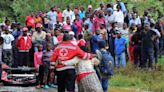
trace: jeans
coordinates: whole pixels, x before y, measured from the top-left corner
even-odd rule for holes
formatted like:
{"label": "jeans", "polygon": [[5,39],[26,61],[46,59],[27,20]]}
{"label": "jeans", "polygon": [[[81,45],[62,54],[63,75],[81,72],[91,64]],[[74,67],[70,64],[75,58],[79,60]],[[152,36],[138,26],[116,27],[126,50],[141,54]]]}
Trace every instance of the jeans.
{"label": "jeans", "polygon": [[75,92],[75,76],[76,78],[75,73],[75,69],[66,69],[68,70],[58,71],[57,72],[57,78],[58,92],[66,92],[65,89],[67,89],[67,92]]}
{"label": "jeans", "polygon": [[134,65],[136,65],[136,66],[140,65],[141,61],[141,47],[138,45],[134,45],[133,51],[134,61]]}
{"label": "jeans", "polygon": [[108,86],[109,78],[102,78],[101,80],[101,84],[104,92],[108,92]]}
{"label": "jeans", "polygon": [[154,45],[154,52],[155,64],[159,63],[158,62],[158,58],[159,50],[159,43],[157,41]]}
{"label": "jeans", "polygon": [[162,56],[162,52],[164,48],[164,37],[161,37],[159,40],[159,56]]}
{"label": "jeans", "polygon": [[3,62],[9,66],[12,66],[13,64],[13,54],[12,49],[3,49],[2,56],[3,54],[2,60],[3,58]]}
{"label": "jeans", "polygon": [[44,85],[43,81],[44,77],[44,71],[43,73],[44,69],[44,67],[45,66],[41,65],[39,67],[39,76],[38,74],[37,79],[38,85]]}
{"label": "jeans", "polygon": [[118,67],[118,69],[121,65],[124,69],[126,67],[126,63],[125,52],[121,53],[120,55],[116,55],[116,67]]}
{"label": "jeans", "polygon": [[142,65],[145,69],[147,67],[147,63],[148,63],[148,67],[151,68],[152,68],[153,60],[153,48],[142,48],[142,54],[143,58],[142,56],[143,65]]}
{"label": "jeans", "polygon": [[18,52],[19,57],[18,55],[19,58],[18,59],[19,64],[18,62],[18,66],[29,66],[30,64],[28,63],[30,63],[29,59],[30,61],[29,56],[29,52]]}

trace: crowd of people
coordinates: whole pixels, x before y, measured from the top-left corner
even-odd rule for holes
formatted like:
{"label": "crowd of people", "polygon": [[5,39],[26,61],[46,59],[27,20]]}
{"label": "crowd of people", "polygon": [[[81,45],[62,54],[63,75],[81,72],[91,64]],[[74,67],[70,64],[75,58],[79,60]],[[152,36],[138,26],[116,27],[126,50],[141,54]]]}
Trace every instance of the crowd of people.
{"label": "crowd of people", "polygon": [[54,82],[57,75],[56,81],[58,88],[58,92],[63,92],[67,89],[68,92],[75,92],[75,79],[77,80],[78,88],[79,92],[107,92],[108,86],[108,82],[109,78],[113,75],[113,66],[120,68],[125,68],[127,64],[125,63],[129,63],[137,67],[152,70],[158,63],[158,58],[161,57],[164,46],[164,26],[163,17],[159,16],[157,21],[155,22],[151,13],[147,10],[144,11],[144,15],[142,17],[138,12],[137,7],[132,8],[131,13],[128,9],[128,4],[123,2],[117,1],[116,5],[110,4],[100,4],[99,8],[95,9],[92,8],[92,5],[88,5],[87,11],[83,6],[75,6],[72,11],[69,4],[63,12],[59,8],[55,6],[51,8],[50,12],[39,12],[36,14],[32,13],[26,17],[26,26],[22,27],[21,23],[11,23],[10,19],[5,19],[4,23],[1,24],[0,30],[1,34],[0,41],[0,66],[4,63],[11,67],[20,67],[24,66],[33,67],[39,72],[38,79],[38,83],[37,88],[43,88],[56,87]]}

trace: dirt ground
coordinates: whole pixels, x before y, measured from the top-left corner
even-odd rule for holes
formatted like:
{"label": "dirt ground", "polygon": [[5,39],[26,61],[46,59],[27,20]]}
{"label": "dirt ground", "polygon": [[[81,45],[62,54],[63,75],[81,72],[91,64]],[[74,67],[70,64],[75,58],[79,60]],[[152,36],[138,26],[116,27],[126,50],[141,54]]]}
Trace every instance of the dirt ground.
{"label": "dirt ground", "polygon": [[[53,88],[51,88],[47,90],[43,89],[37,89],[34,87],[23,87],[9,86],[2,86],[4,87],[0,87],[0,92],[57,92],[57,89]],[[107,92],[146,92],[148,91],[143,91],[134,89],[122,88],[109,88],[109,91]],[[77,90],[76,92],[78,92]]]}

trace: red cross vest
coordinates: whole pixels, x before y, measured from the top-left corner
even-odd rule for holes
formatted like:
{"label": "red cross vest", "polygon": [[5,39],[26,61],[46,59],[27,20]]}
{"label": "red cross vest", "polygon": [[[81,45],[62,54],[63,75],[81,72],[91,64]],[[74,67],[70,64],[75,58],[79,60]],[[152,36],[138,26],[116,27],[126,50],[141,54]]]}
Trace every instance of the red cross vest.
{"label": "red cross vest", "polygon": [[68,69],[73,69],[76,67],[74,66],[65,66],[59,63],[58,61],[67,62],[69,62],[65,60],[69,60],[76,56],[83,59],[92,59],[92,55],[89,53],[87,53],[81,50],[80,47],[74,45],[70,42],[62,42],[62,43],[58,45],[55,49],[51,58],[51,62],[55,62],[56,64],[56,70],[59,71],[65,70]]}

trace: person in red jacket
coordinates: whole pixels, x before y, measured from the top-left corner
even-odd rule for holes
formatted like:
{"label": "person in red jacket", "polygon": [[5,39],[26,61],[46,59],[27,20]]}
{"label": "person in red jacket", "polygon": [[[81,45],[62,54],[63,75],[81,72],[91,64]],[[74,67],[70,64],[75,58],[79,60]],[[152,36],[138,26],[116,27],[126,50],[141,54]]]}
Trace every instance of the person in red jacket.
{"label": "person in red jacket", "polygon": [[55,49],[51,58],[51,62],[55,62],[56,65],[57,77],[58,92],[65,92],[65,90],[66,88],[68,92],[75,92],[75,66],[67,65],[66,66],[61,63],[60,62],[60,61],[64,62],[68,62],[66,61],[69,60],[76,56],[83,59],[92,59],[92,55],[88,53],[86,53],[80,49],[81,48],[77,46],[72,44],[70,41],[70,37],[69,34],[64,34],[63,38],[63,42],[60,43]]}
{"label": "person in red jacket", "polygon": [[31,49],[32,45],[32,41],[31,37],[27,35],[28,28],[26,27],[25,27],[21,30],[23,31],[23,35],[19,36],[19,37],[16,43],[18,50],[19,55],[18,66],[28,66],[29,58],[29,50]]}

